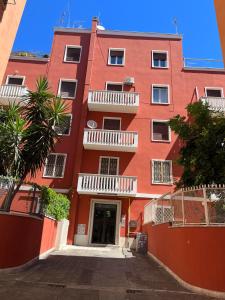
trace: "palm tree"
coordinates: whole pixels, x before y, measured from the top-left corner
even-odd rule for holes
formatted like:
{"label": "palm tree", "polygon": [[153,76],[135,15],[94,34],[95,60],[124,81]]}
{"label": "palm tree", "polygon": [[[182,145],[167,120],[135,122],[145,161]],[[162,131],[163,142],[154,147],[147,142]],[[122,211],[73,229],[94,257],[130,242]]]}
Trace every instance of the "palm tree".
{"label": "palm tree", "polygon": [[66,105],[61,99],[56,97],[49,89],[47,78],[40,78],[37,82],[35,92],[29,91],[27,95],[24,97],[22,106],[11,104],[5,109],[0,111],[0,175],[11,177],[15,178],[13,186],[3,204],[3,208],[9,212],[14,197],[19,190],[26,177],[30,174],[33,178],[36,174],[36,173],[43,165],[50,152],[54,150],[55,144],[58,138],[57,133],[54,126],[64,121],[65,117]]}

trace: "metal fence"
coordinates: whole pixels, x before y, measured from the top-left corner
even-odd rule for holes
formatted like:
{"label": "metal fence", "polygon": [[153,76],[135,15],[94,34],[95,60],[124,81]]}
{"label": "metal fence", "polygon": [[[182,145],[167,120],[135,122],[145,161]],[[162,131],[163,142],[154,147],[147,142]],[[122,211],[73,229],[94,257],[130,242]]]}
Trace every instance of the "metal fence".
{"label": "metal fence", "polygon": [[145,206],[144,215],[144,223],[153,222],[156,224],[160,224],[168,222],[171,222],[175,225],[213,225],[220,224],[225,225],[225,185],[210,185],[208,186],[202,186],[178,190],[177,192],[170,194],[164,194],[161,198],[152,200]]}

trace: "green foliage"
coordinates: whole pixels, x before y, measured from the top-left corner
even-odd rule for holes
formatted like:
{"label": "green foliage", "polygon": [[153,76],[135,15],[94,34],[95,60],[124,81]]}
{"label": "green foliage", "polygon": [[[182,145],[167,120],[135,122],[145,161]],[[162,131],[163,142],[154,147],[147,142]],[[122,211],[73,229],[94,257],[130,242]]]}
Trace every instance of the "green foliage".
{"label": "green foliage", "polygon": [[225,182],[225,118],[223,114],[218,112],[211,112],[206,104],[205,105],[201,101],[188,105],[187,108],[188,118],[178,115],[171,119],[169,122],[170,127],[178,136],[182,143],[182,145],[178,162],[183,168],[183,173],[178,185],[178,187],[190,186],[204,184],[209,184],[213,183],[218,184]]}
{"label": "green foliage", "polygon": [[69,199],[65,196],[56,192],[50,188],[45,187],[41,187],[41,196],[43,203],[43,207],[44,213],[54,218],[59,221],[63,219],[67,219],[69,214],[70,203]]}

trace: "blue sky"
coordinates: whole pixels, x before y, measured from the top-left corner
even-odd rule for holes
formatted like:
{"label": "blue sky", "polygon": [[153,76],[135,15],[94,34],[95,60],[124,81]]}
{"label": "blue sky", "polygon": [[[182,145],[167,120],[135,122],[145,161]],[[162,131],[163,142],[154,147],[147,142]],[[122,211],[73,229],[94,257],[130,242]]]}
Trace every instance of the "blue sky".
{"label": "blue sky", "polygon": [[[206,58],[210,58],[221,59],[222,57],[213,0],[128,0],[124,1],[118,0],[113,0],[110,4],[109,0],[49,0],[28,0],[14,46],[14,50],[27,50],[35,52],[48,53],[50,52],[53,34],[53,28],[63,23],[62,18],[63,12],[68,11],[68,4],[70,1],[70,25],[77,27],[81,24],[86,28],[90,28],[92,16],[100,16],[101,23],[108,29],[138,31],[156,32],[165,33],[175,33],[175,27],[173,23],[173,18],[176,17],[178,21],[178,31],[184,36],[183,45],[185,57]],[[63,25],[67,26],[69,21],[65,16]]]}

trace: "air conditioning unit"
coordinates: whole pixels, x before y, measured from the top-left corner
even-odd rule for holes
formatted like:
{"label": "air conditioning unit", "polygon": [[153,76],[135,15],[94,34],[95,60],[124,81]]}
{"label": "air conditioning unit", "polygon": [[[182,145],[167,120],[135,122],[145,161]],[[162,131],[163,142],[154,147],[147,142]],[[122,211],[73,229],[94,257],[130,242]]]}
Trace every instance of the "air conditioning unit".
{"label": "air conditioning unit", "polygon": [[126,77],[124,81],[124,84],[127,85],[133,85],[135,82],[134,77]]}

